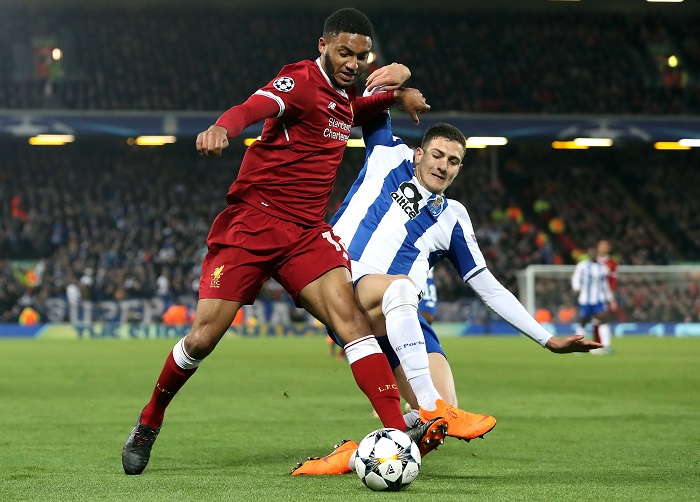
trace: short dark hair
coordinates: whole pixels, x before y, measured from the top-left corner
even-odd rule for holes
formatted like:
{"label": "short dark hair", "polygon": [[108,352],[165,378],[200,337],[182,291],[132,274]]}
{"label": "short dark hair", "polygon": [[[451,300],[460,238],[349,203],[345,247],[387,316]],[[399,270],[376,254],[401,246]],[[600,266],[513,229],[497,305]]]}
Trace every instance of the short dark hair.
{"label": "short dark hair", "polygon": [[366,36],[373,40],[374,36],[374,29],[372,24],[369,19],[365,14],[354,8],[344,8],[334,12],[325,20],[323,34],[323,38],[332,38],[344,33],[357,34]]}
{"label": "short dark hair", "polygon": [[463,146],[465,153],[466,151],[466,138],[457,127],[446,123],[436,123],[427,129],[421,143],[421,148],[425,149],[430,142],[436,137],[440,137],[457,142]]}

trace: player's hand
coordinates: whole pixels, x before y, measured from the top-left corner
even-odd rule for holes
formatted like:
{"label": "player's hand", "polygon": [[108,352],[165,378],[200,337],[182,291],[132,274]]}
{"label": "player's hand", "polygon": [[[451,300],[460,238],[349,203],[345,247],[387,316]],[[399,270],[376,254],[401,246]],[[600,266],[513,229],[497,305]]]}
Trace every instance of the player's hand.
{"label": "player's hand", "polygon": [[366,82],[366,91],[371,91],[375,88],[380,87],[386,91],[399,89],[411,75],[410,70],[404,64],[393,63],[393,64],[381,67],[370,74]]}
{"label": "player's hand", "polygon": [[417,89],[411,88],[404,88],[395,90],[395,97],[401,108],[408,112],[416,125],[420,124],[418,115],[429,111],[431,107],[427,103],[421,92]]}
{"label": "player's hand", "polygon": [[224,127],[213,125],[207,130],[198,134],[196,141],[196,148],[200,155],[220,157],[222,152],[229,144],[227,136],[227,132]]}
{"label": "player's hand", "polygon": [[590,340],[586,340],[583,335],[573,335],[563,338],[557,337],[553,337],[549,339],[545,346],[548,349],[552,352],[559,354],[577,352],[588,352],[594,349],[605,347],[600,343]]}
{"label": "player's hand", "polygon": [[617,300],[613,299],[609,302],[608,303],[608,310],[613,313],[617,312],[618,308]]}

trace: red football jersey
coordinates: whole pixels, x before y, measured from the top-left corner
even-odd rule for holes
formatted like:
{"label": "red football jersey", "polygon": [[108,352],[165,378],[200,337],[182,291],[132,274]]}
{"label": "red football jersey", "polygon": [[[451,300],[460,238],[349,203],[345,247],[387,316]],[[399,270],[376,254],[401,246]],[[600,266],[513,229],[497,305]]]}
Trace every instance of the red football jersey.
{"label": "red football jersey", "polygon": [[229,202],[238,199],[245,201],[267,213],[283,219],[309,225],[323,221],[331,192],[353,123],[353,102],[356,96],[354,87],[344,90],[333,86],[317,60],[301,62],[285,66],[276,78],[254,93],[275,100],[281,109],[277,117],[265,120],[261,138],[249,147],[243,159],[237,178],[230,187],[227,198]]}
{"label": "red football jersey", "polygon": [[599,257],[597,261],[601,264],[605,265],[609,271],[608,278],[610,289],[613,293],[615,292],[617,280],[617,262],[609,256]]}

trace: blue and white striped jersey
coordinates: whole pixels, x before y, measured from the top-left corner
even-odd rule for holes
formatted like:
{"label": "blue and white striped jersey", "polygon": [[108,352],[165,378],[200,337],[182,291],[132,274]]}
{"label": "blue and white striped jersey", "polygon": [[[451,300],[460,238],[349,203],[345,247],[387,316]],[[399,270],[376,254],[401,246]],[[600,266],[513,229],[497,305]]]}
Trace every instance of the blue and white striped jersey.
{"label": "blue and white striped jersey", "polygon": [[405,274],[409,276],[420,291],[425,291],[428,272],[433,265],[445,257],[451,261],[465,282],[487,265],[478,246],[469,215],[462,203],[430,192],[422,186],[414,175],[413,151],[398,138],[392,135],[390,116],[387,112],[362,128],[367,153],[363,169],[331,222],[335,232],[344,242],[353,261],[353,276],[357,279],[357,273]]}
{"label": "blue and white striped jersey", "polygon": [[572,289],[579,292],[578,301],[579,305],[594,305],[611,301],[613,297],[609,285],[608,277],[609,271],[608,267],[595,261],[588,259],[580,262],[576,265],[572,279]]}
{"label": "blue and white striped jersey", "polygon": [[418,311],[422,313],[432,314],[433,316],[436,314],[438,298],[437,291],[434,281],[434,275],[432,267],[428,272],[426,286],[418,306]]}

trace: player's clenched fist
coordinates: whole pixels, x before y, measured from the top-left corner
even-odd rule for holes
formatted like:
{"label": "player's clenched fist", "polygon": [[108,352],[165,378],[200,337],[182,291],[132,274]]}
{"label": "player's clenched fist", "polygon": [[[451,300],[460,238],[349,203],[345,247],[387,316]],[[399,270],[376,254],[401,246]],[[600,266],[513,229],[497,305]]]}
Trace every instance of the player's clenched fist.
{"label": "player's clenched fist", "polygon": [[229,145],[226,128],[214,125],[197,136],[196,143],[196,148],[200,155],[219,157],[224,149]]}
{"label": "player's clenched fist", "polygon": [[418,115],[425,113],[430,110],[431,107],[427,103],[421,92],[417,89],[411,88],[403,88],[395,90],[395,97],[397,102],[411,117],[416,125],[420,124]]}

